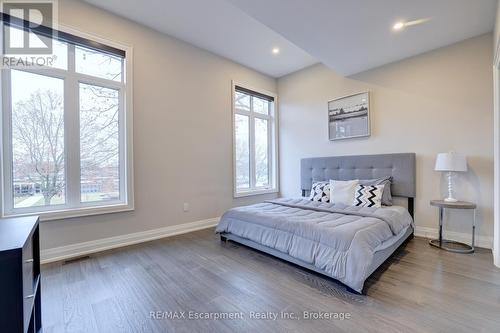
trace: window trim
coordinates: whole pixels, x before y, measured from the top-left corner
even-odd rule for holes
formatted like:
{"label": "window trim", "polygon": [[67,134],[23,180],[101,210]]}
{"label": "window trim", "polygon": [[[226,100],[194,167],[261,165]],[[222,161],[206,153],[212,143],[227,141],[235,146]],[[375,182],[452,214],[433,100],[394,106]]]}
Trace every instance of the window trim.
{"label": "window trim", "polygon": [[[232,130],[232,139],[233,189],[233,197],[236,198],[273,193],[279,193],[279,149],[278,138],[279,110],[278,97],[276,93],[252,87],[246,84],[232,80],[231,83],[231,96],[232,122],[231,126]],[[269,121],[268,132],[268,138],[271,150],[268,157],[269,163],[269,174],[270,186],[266,187],[255,187],[243,190],[237,190],[236,173],[236,143],[235,120],[236,114],[244,115],[249,117],[250,171],[250,185],[255,182],[251,180],[255,177],[255,162],[253,148],[255,145],[255,134],[253,120],[256,118],[261,119],[265,119]],[[274,98],[273,107],[269,115],[259,114],[250,111],[236,110],[235,101],[237,87]]]}
{"label": "window trim", "polygon": [[[124,184],[120,192],[124,200],[90,203],[82,203],[77,207],[67,207],[67,204],[58,206],[45,207],[37,212],[15,209],[9,202],[12,198],[12,189],[9,191],[3,181],[7,180],[12,184],[12,175],[8,175],[11,169],[12,153],[11,149],[5,151],[6,146],[10,143],[11,127],[11,112],[2,112],[0,119],[0,127],[3,133],[0,137],[0,217],[29,216],[40,216],[41,221],[45,221],[122,212],[135,210],[134,193],[133,135],[133,50],[132,46],[110,40],[93,34],[89,34],[65,25],[59,24],[57,28],[65,33],[97,42],[114,48],[123,50],[125,55],[122,75],[124,82],[113,81],[80,73],[68,73],[64,70],[53,68],[46,75],[50,77],[59,77],[58,73],[70,79],[78,79],[76,82],[96,84],[105,83],[104,87],[113,88],[118,87],[124,92],[119,95],[122,107],[126,109],[121,113],[123,117],[119,137],[121,150],[120,148],[120,159],[124,164],[120,171],[120,179]],[[0,82],[0,104],[3,110],[11,110],[10,99],[4,99],[4,92],[3,86],[7,75],[10,75],[10,71],[2,71]],[[69,171],[65,170],[66,176],[66,188],[68,185]],[[65,134],[65,147],[70,147],[67,136]],[[23,71],[39,74],[36,70],[34,71],[23,69]],[[68,63],[69,70],[72,64]],[[65,100],[68,92],[65,91]],[[64,153],[68,155],[68,149]],[[72,195],[67,192],[67,196]]]}

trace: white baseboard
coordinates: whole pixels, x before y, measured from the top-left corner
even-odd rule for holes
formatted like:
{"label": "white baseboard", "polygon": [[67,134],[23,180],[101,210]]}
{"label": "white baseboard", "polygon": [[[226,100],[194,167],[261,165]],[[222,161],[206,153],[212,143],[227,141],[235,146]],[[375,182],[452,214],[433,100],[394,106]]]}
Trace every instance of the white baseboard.
{"label": "white baseboard", "polygon": [[[438,238],[438,228],[433,228],[417,226],[416,225],[415,236],[423,237],[431,239]],[[471,234],[447,231],[444,232],[446,239],[454,240],[460,242],[466,243],[467,244],[471,244],[471,239],[472,235]],[[480,236],[476,235],[475,240],[475,246],[483,248],[492,249],[493,245],[493,237]]]}
{"label": "white baseboard", "polygon": [[42,250],[41,253],[41,263],[43,264],[73,258],[111,249],[135,244],[195,231],[213,227],[217,224],[220,218],[213,218],[204,220],[145,231],[129,234],[106,238],[64,246]]}

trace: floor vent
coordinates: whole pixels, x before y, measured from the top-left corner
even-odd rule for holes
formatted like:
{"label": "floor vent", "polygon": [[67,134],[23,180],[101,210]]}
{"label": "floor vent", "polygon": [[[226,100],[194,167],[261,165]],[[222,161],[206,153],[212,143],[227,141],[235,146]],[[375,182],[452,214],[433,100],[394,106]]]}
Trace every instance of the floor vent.
{"label": "floor vent", "polygon": [[83,256],[75,258],[70,259],[63,261],[63,265],[64,265],[76,262],[85,260],[90,259],[90,256],[86,255],[88,256]]}

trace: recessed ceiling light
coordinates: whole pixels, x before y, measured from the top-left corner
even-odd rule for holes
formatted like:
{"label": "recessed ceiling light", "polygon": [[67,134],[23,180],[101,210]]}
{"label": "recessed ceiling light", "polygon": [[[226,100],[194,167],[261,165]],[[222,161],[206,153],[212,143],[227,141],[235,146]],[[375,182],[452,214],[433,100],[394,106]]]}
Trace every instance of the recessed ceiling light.
{"label": "recessed ceiling light", "polygon": [[393,30],[398,31],[403,29],[404,28],[425,23],[431,19],[432,18],[422,18],[424,19],[420,19],[411,21],[405,21],[407,22],[400,21],[396,22],[393,26]]}
{"label": "recessed ceiling light", "polygon": [[278,47],[274,47],[272,50],[272,53],[276,55],[280,53],[280,49]]}
{"label": "recessed ceiling light", "polygon": [[405,23],[403,22],[398,22],[394,24],[393,29],[396,30],[400,30],[404,28],[405,27]]}

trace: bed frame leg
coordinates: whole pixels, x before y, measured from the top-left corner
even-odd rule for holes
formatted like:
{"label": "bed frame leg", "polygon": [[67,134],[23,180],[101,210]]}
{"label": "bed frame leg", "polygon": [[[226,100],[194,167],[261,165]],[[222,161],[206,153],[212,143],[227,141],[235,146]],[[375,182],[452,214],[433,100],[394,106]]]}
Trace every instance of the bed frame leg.
{"label": "bed frame leg", "polygon": [[227,242],[227,238],[223,235],[221,233],[220,238],[221,242]]}
{"label": "bed frame leg", "polygon": [[414,219],[414,198],[410,197],[408,199],[408,209],[410,216],[411,214],[412,219]]}

